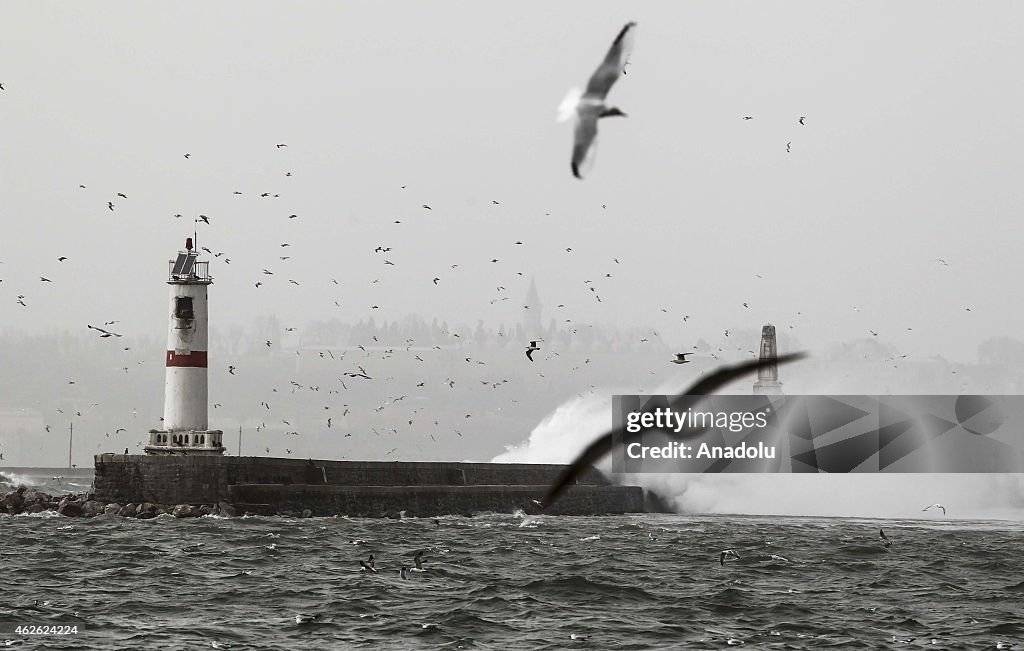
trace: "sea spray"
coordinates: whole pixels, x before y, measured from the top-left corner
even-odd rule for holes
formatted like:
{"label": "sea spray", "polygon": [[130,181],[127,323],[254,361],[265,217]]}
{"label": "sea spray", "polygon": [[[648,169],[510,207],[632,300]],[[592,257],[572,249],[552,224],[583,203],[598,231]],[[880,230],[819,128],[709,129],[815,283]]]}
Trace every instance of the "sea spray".
{"label": "sea spray", "polygon": [[[831,474],[713,474],[661,473],[610,474],[611,458],[607,456],[594,465],[615,483],[638,486],[657,494],[679,513],[730,513],[792,515],[826,515],[880,517],[917,517],[921,505],[937,501],[958,503],[961,517],[995,517],[1024,520],[1024,479],[1015,475],[991,475],[979,478],[971,475],[932,474],[911,476],[879,473]],[[515,463],[567,463],[612,426],[612,393],[595,393],[584,396],[575,396],[560,405],[534,428],[526,441],[495,457],[492,462]],[[675,394],[688,380],[669,383],[655,389],[654,394]]]}

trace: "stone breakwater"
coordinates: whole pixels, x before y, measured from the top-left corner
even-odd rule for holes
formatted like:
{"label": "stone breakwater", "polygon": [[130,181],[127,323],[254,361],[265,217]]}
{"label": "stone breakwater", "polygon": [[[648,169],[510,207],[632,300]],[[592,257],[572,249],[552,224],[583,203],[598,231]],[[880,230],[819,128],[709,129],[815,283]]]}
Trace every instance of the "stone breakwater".
{"label": "stone breakwater", "polygon": [[[384,462],[252,457],[132,455],[107,454],[95,456],[94,500],[106,504],[164,505],[165,512],[186,511],[186,504],[196,508],[232,505],[238,514],[339,516],[362,517],[399,517],[400,512],[414,518],[483,513],[541,512],[536,503],[565,470],[563,465],[436,462]],[[606,515],[645,511],[645,496],[641,487],[613,485],[595,469],[585,471],[557,502],[543,511],[552,515]]]}
{"label": "stone breakwater", "polygon": [[[51,511],[67,517],[93,517],[106,515],[144,519],[153,518],[163,514],[170,514],[178,518],[212,515],[233,517],[239,514],[233,505],[223,502],[206,505],[179,504],[175,505],[156,504],[151,502],[122,504],[114,502],[106,503],[93,499],[93,494],[88,493],[53,496],[41,491],[20,486],[16,490],[0,495],[0,514],[20,515]],[[307,512],[291,513],[286,514],[295,517],[310,517],[311,513]]]}

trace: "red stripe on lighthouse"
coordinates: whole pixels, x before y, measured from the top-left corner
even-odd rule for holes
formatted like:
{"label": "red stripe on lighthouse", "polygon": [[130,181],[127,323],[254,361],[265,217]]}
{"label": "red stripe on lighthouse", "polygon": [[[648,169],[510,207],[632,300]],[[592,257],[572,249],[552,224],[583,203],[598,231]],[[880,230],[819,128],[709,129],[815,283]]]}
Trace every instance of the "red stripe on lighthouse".
{"label": "red stripe on lighthouse", "polygon": [[178,367],[207,368],[207,351],[194,351],[188,354],[177,354],[169,350],[166,359],[166,367]]}

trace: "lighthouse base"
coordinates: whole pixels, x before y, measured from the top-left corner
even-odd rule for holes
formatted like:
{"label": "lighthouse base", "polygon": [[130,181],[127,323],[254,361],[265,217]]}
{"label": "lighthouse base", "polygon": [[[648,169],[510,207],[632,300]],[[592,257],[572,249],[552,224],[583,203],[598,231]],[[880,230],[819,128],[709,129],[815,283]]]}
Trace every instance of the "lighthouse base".
{"label": "lighthouse base", "polygon": [[753,385],[753,395],[783,395],[782,383],[777,381],[765,380],[760,380]]}
{"label": "lighthouse base", "polygon": [[218,456],[223,455],[222,430],[149,430],[150,437],[149,442],[144,449],[147,454],[155,455],[208,456]]}

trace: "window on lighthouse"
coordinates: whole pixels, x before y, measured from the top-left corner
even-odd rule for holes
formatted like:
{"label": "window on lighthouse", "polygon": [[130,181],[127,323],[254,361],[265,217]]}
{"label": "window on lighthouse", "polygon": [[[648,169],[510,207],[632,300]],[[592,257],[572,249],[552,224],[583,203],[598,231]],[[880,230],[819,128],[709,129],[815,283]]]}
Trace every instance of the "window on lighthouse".
{"label": "window on lighthouse", "polygon": [[176,319],[193,320],[194,318],[193,297],[175,297],[175,304],[174,315]]}

